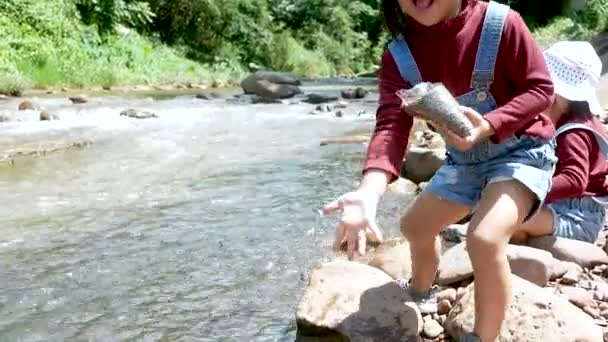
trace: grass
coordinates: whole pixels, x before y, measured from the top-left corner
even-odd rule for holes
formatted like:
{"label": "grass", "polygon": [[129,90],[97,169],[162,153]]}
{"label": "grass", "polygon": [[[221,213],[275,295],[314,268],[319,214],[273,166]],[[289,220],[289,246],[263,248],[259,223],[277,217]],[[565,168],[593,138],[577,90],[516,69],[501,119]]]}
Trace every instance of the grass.
{"label": "grass", "polygon": [[0,93],[14,94],[25,88],[34,88],[83,87],[145,84],[150,85],[180,82],[195,82],[199,83],[239,79],[244,72],[238,65],[205,65],[189,60],[179,51],[124,27],[118,28],[117,34],[101,37],[94,27],[88,27],[80,23],[75,9],[68,0],[27,0],[0,4]]}

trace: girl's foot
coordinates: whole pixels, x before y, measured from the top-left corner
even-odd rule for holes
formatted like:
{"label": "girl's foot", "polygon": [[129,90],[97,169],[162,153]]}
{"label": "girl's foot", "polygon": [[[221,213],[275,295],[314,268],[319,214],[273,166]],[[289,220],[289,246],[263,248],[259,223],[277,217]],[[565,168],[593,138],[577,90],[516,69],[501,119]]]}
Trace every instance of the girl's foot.
{"label": "girl's foot", "polygon": [[438,288],[432,288],[426,291],[420,291],[416,290],[411,287],[411,280],[405,279],[397,279],[396,281],[399,286],[408,292],[413,299],[422,314],[432,314],[437,312],[438,301],[437,300],[437,296]]}

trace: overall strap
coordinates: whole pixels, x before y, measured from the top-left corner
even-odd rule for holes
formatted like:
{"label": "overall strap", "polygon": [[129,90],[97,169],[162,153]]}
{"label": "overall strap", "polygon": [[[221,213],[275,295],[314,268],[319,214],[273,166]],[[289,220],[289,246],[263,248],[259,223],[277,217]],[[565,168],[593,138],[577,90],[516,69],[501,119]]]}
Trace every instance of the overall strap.
{"label": "overall strap", "polygon": [[476,59],[471,82],[471,88],[479,90],[482,89],[489,89],[494,77],[495,64],[499,49],[505,22],[509,11],[509,6],[494,1],[490,1],[487,8],[484,21],[477,52]]}
{"label": "overall strap", "polygon": [[604,156],[608,159],[608,140],[601,134],[591,127],[587,125],[580,123],[568,123],[563,125],[557,130],[556,135],[557,136],[567,131],[574,129],[581,129],[589,131],[593,133],[595,137],[595,139],[599,146]]}
{"label": "overall strap", "polygon": [[407,43],[401,34],[396,39],[392,40],[388,47],[404,80],[408,82],[411,87],[412,87],[422,82],[422,78],[420,72]]}

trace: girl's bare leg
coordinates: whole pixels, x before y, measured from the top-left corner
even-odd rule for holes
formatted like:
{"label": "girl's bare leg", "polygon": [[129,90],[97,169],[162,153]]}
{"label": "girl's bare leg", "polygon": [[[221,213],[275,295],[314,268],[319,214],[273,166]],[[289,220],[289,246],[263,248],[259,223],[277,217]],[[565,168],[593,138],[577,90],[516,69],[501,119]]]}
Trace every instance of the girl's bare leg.
{"label": "girl's bare leg", "polygon": [[480,336],[482,342],[492,342],[497,341],[511,293],[510,269],[506,255],[506,247],[514,230],[519,226],[529,214],[536,200],[535,195],[520,182],[513,180],[488,184],[483,191],[479,205],[470,222],[467,240],[468,250],[474,270],[475,284],[475,333]]}
{"label": "girl's bare leg", "polygon": [[538,214],[529,220],[517,227],[512,236],[511,243],[520,244],[526,243],[529,238],[533,237],[549,235],[553,235],[553,226],[554,222],[553,211],[547,207],[545,205]]}
{"label": "girl's bare leg", "polygon": [[402,233],[410,243],[410,247],[412,262],[412,286],[414,290],[420,291],[424,291],[430,288],[434,282],[439,262],[440,252],[437,236],[442,229],[448,225],[457,222],[466,216],[470,210],[468,207],[442,199],[427,191],[423,191],[410,205],[401,219],[401,229]]}

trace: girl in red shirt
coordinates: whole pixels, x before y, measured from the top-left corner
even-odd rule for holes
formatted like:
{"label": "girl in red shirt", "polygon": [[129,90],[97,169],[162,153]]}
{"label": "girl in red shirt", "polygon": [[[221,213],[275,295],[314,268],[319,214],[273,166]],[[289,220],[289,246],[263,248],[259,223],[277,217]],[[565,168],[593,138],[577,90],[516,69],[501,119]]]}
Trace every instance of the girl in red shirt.
{"label": "girl in red shirt", "polygon": [[382,0],[381,5],[386,25],[394,37],[382,59],[379,80],[380,97],[375,130],[369,145],[361,186],[356,190],[341,196],[324,207],[324,214],[343,213],[337,229],[336,246],[346,239],[348,256],[352,258],[355,252],[365,254],[366,238],[381,240],[381,233],[375,222],[377,205],[388,184],[397,178],[406,150],[413,117],[401,109],[397,91],[424,81],[441,82],[454,94],[475,127],[471,135],[463,139],[448,131],[441,131],[447,143],[446,161],[423,192],[413,201],[401,219],[401,231],[410,242],[412,261],[412,279],[398,282],[410,293],[423,313],[435,312],[437,306],[435,294],[432,290],[440,257],[437,235],[447,225],[457,222],[473,211],[467,239],[468,251],[474,268],[476,317],[474,331],[462,337],[461,341],[494,342],[498,337],[510,295],[510,270],[504,249],[516,227],[535,215],[542,205],[548,192],[556,158],[554,154],[554,127],[550,119],[542,113],[552,102],[553,86],[540,50],[519,14],[498,3],[473,0]]}
{"label": "girl in red shirt", "polygon": [[547,204],[534,219],[523,224],[513,237],[512,242],[523,242],[530,236],[552,235],[594,243],[604,224],[605,216],[604,206],[607,202],[608,190],[608,138],[601,122],[595,115],[601,115],[603,111],[596,96],[596,88],[600,78],[602,69],[601,60],[590,43],[581,41],[566,41],[557,43],[545,52],[545,58],[554,82],[556,98],[549,112],[557,127],[557,151],[558,161],[551,190],[547,198]]}

